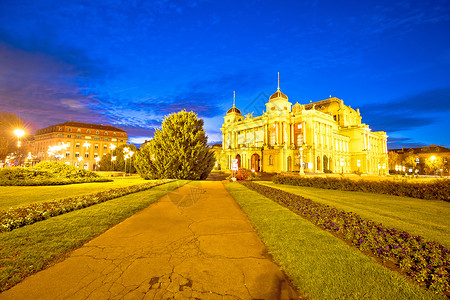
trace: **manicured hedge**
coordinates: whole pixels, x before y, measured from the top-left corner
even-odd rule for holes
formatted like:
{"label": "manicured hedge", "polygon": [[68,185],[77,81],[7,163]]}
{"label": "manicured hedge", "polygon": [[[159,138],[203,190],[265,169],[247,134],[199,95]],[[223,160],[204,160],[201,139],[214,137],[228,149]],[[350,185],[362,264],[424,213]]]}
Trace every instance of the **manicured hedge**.
{"label": "manicured hedge", "polygon": [[369,220],[365,220],[355,213],[343,211],[327,205],[321,204],[294,194],[274,188],[246,181],[240,183],[245,186],[284,206],[323,229],[331,232],[338,237],[349,242],[364,251],[368,251],[381,259],[391,261],[417,282],[423,283],[429,288],[437,293],[442,292],[450,294],[450,251],[443,246],[436,242],[428,241],[419,236],[412,236],[406,232],[387,227]]}
{"label": "manicured hedge", "polygon": [[356,180],[345,178],[333,178],[311,177],[289,176],[278,175],[273,178],[274,183],[318,188],[339,190],[348,191],[355,191],[394,195],[424,199],[450,201],[450,180],[448,179],[437,180],[428,183],[420,182],[402,182],[387,180],[381,180],[377,181],[373,180]]}
{"label": "manicured hedge", "polygon": [[42,186],[59,185],[78,184],[82,183],[103,182],[110,182],[114,180],[107,178],[102,178],[76,178],[72,179],[66,178],[58,178],[38,179],[12,180],[8,180],[0,179],[0,186]]}
{"label": "manicured hedge", "polygon": [[50,185],[63,185],[76,183],[99,182],[105,182],[112,181],[111,179],[103,178],[91,171],[72,166],[59,162],[42,162],[33,167],[15,167],[0,169],[0,186],[27,186]]}
{"label": "manicured hedge", "polygon": [[146,190],[159,185],[169,182],[173,180],[161,180],[157,181],[151,182],[131,186],[118,188],[100,192],[88,194],[80,196],[44,202],[34,203],[23,207],[11,208],[7,210],[0,211],[0,232],[10,231],[16,228],[27,225],[75,210],[81,209],[99,203],[130,194]]}

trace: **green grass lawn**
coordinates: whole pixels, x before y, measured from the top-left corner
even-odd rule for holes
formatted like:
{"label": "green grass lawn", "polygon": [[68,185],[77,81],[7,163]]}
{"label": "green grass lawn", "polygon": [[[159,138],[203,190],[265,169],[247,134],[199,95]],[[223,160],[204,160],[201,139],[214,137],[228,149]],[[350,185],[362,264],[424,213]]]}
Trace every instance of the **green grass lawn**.
{"label": "green grass lawn", "polygon": [[450,212],[450,202],[429,200],[370,193],[321,189],[309,187],[303,187],[284,185],[260,181],[259,183],[299,195],[317,202],[329,205],[346,211],[350,211],[356,213],[366,219],[370,219],[386,226],[406,231],[411,234],[422,236],[427,239],[436,241],[448,248],[450,248]]}
{"label": "green grass lawn", "polygon": [[68,252],[82,245],[88,241],[104,232],[111,227],[151,204],[169,192],[188,182],[181,180],[158,186],[145,191],[132,194],[55,217],[7,232],[0,234],[0,292],[19,282],[29,275],[42,269],[47,265],[62,257]]}
{"label": "green grass lawn", "polygon": [[108,182],[88,183],[53,186],[0,186],[0,210],[6,209],[13,207],[21,206],[36,202],[46,201],[91,193],[138,184],[146,182],[147,181],[139,177],[127,177],[123,178],[114,178],[114,182]]}
{"label": "green grass lawn", "polygon": [[442,295],[436,295],[422,288],[405,277],[380,265],[372,258],[365,255],[357,249],[349,246],[344,242],[269,199],[236,183],[230,183],[225,186],[247,215],[257,230],[258,234],[264,242],[274,259],[289,276],[300,291],[307,297],[311,299],[435,299],[446,298]]}

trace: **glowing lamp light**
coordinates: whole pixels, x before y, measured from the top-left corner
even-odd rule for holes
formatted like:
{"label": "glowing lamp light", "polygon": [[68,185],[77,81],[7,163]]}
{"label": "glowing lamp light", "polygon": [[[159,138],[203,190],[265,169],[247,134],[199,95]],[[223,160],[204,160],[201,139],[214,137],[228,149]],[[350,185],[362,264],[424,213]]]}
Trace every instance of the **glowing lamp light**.
{"label": "glowing lamp light", "polygon": [[97,163],[101,160],[100,159],[99,157],[95,157],[96,164]]}
{"label": "glowing lamp light", "polygon": [[86,148],[89,149],[89,148],[91,144],[87,142],[86,142],[82,145]]}
{"label": "glowing lamp light", "polygon": [[24,136],[25,132],[21,129],[16,129],[15,131],[14,129],[14,133],[18,138],[22,138],[20,137]]}
{"label": "glowing lamp light", "polygon": [[111,159],[111,161],[116,161],[117,156],[116,158],[116,156],[112,156]]}
{"label": "glowing lamp light", "polygon": [[130,152],[130,148],[129,147],[125,147],[123,150],[124,153],[126,153]]}
{"label": "glowing lamp light", "polygon": [[109,147],[111,150],[114,150],[116,147],[117,146],[111,143]]}
{"label": "glowing lamp light", "polygon": [[84,159],[82,157],[78,157],[78,161],[80,162]]}

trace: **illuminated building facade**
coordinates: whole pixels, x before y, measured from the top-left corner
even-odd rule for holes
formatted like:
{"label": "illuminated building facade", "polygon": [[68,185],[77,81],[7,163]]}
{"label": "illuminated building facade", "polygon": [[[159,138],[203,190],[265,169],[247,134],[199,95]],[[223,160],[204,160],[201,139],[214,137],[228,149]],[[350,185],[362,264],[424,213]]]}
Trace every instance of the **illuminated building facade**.
{"label": "illuminated building facade", "polygon": [[389,150],[389,154],[390,158],[389,163],[389,168],[391,172],[396,173],[414,175],[412,174],[423,175],[435,175],[450,176],[450,148],[443,147],[438,145],[431,145],[420,147],[395,149]]}
{"label": "illuminated building facade", "polygon": [[250,113],[244,117],[234,103],[232,108],[227,111],[222,128],[222,148],[220,152],[216,151],[221,169],[230,169],[232,159],[238,159],[240,167],[265,172],[276,172],[345,173],[358,172],[375,175],[388,174],[387,132],[373,132],[368,125],[361,123],[361,117],[360,112],[344,104],[342,100],[335,97],[304,105],[297,103],[293,106],[285,94],[281,92],[278,84],[278,88],[265,105],[266,109],[261,116],[255,117]]}
{"label": "illuminated building facade", "polygon": [[74,122],[70,121],[45,128],[37,130],[35,137],[34,148],[34,152],[40,161],[60,161],[70,165],[87,169],[94,170],[97,163],[104,155],[112,152],[114,148],[127,143],[127,134],[124,130],[108,125],[102,125]]}

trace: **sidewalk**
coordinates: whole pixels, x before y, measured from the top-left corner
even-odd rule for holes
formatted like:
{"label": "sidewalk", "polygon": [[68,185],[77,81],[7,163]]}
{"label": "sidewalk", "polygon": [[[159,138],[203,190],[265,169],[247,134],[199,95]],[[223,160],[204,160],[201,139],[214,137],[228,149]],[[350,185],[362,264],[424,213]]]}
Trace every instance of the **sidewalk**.
{"label": "sidewalk", "polygon": [[171,299],[294,299],[298,298],[279,269],[268,257],[266,248],[256,234],[246,216],[228,193],[221,182],[213,181],[201,181],[188,184],[168,194],[155,203],[104,233],[73,252],[67,259],[26,279],[21,283],[0,295],[0,299]]}

